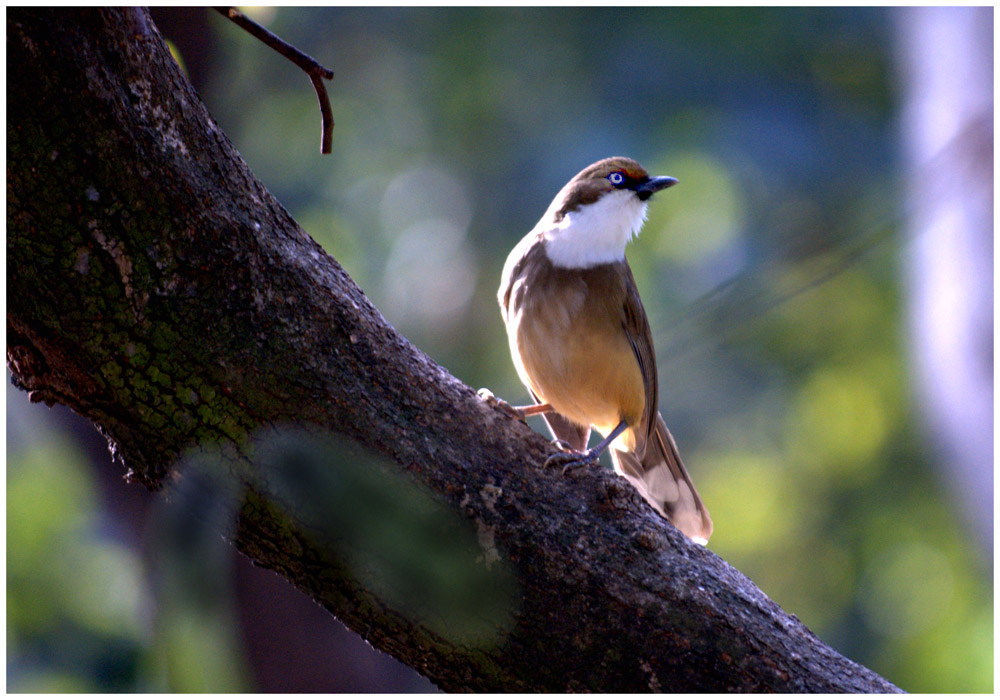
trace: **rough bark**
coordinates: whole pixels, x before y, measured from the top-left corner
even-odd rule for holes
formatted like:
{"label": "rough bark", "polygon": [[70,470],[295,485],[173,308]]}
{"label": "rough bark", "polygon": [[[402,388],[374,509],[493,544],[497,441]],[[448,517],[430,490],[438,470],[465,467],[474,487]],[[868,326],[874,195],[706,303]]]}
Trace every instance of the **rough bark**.
{"label": "rough bark", "polygon": [[483,404],[473,392],[403,338],[379,314],[340,266],[303,232],[253,175],[208,114],[173,61],[144,9],[9,9],[8,21],[8,365],[15,381],[34,401],[63,402],[97,423],[131,477],[156,490],[172,477],[172,465],[190,447],[211,442],[239,445],[260,426],[306,422],[351,437],[431,493],[478,530],[485,565],[496,558],[511,570],[521,590],[513,625],[496,645],[466,646],[394,609],[374,591],[350,577],[327,550],[309,545],[309,533],[261,488],[247,497],[233,543],[258,564],[278,571],[377,647],[394,655],[449,691],[898,691],[884,679],[837,654],[719,557],[691,543],[663,521],[618,477],[594,468],[566,478],[539,468],[551,446],[528,427]]}

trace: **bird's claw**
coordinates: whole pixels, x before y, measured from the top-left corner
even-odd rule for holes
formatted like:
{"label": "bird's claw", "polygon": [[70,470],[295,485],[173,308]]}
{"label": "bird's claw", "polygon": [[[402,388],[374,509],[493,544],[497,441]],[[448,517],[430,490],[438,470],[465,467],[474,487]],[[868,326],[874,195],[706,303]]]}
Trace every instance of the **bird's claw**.
{"label": "bird's claw", "polygon": [[573,450],[568,451],[558,452],[549,456],[544,463],[544,468],[552,468],[561,467],[561,473],[564,477],[569,471],[582,467],[595,464],[599,456],[591,451],[580,452]]}
{"label": "bird's claw", "polygon": [[481,400],[490,405],[498,408],[509,416],[526,423],[526,417],[522,412],[504,400],[496,396],[492,391],[487,388],[482,388],[478,390],[477,394]]}

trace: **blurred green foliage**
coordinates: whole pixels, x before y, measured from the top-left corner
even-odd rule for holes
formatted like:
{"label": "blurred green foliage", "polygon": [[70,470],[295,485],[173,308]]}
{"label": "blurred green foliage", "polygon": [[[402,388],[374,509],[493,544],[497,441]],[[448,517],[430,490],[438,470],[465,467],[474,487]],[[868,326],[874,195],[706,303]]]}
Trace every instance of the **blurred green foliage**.
{"label": "blurred green foliage", "polygon": [[146,604],[141,564],[135,552],[101,531],[100,512],[94,485],[77,448],[62,436],[41,430],[36,442],[7,448],[7,644],[8,662],[7,689],[14,692],[62,692],[133,691],[147,689],[139,680],[142,647],[149,639],[149,631],[143,623],[142,612]]}
{"label": "blurred green foliage", "polygon": [[235,530],[239,493],[236,485],[221,469],[210,470],[182,463],[177,468],[182,477],[169,488],[168,498],[158,500],[147,526],[149,581],[156,598],[154,625],[156,636],[151,655],[171,692],[239,692],[249,690],[248,674],[236,629],[236,612],[232,586],[232,550],[228,542]]}
{"label": "blurred green foliage", "polygon": [[[766,593],[844,654],[913,692],[993,691],[992,559],[969,540],[916,422],[901,316],[897,185],[898,111],[892,53],[894,8],[592,8],[361,8],[246,10],[271,29],[337,72],[330,89],[337,124],[331,156],[319,156],[320,119],[308,79],[289,63],[218,16],[215,26],[218,48],[202,98],[252,168],[310,234],[339,261],[395,326],[463,381],[514,401],[527,399],[511,365],[494,295],[504,258],[568,178],[595,159],[626,154],[681,183],[652,202],[648,225],[628,253],[656,336],[663,412],[717,526],[710,547],[752,578]],[[50,441],[8,453],[8,679],[10,689],[143,690],[139,658],[150,634],[138,610],[147,604],[136,557],[101,536],[92,487],[69,446]]]}
{"label": "blurred green foliage", "polygon": [[[228,571],[231,551],[219,536],[219,528],[188,527],[187,549],[201,544],[197,557],[178,557],[161,543],[154,543],[144,558],[158,564],[155,576],[115,523],[104,515],[93,477],[78,446],[36,412],[18,403],[27,401],[8,386],[8,407],[25,415],[8,419],[7,494],[7,691],[20,692],[230,692],[248,689],[235,629]],[[193,591],[214,590],[217,596],[208,603],[192,600]],[[162,539],[170,532],[163,516],[150,528]],[[177,582],[186,572],[187,586]]]}

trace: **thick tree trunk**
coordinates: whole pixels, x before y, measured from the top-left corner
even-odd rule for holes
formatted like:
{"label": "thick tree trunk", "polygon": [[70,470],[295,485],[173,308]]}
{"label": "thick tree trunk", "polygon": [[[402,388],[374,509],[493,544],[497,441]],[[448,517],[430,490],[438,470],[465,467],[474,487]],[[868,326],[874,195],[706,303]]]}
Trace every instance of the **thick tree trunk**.
{"label": "thick tree trunk", "polygon": [[335,261],[308,237],[256,179],[208,114],[173,61],[144,9],[39,10],[13,7],[8,13],[8,364],[15,382],[36,401],[64,403],[96,422],[133,478],[155,490],[174,477],[172,467],[189,447],[221,443],[244,449],[246,437],[263,426],[283,423],[308,424],[349,436],[457,513],[478,534],[481,567],[506,567],[518,586],[511,622],[487,643],[476,644],[406,613],[357,576],[258,480],[244,502],[233,543],[260,565],[279,571],[353,629],[449,690],[534,691],[897,691],[890,683],[833,651],[716,555],[691,543],[661,519],[620,478],[595,468],[567,477],[540,469],[550,445],[529,428],[482,403],[473,392],[396,333]]}

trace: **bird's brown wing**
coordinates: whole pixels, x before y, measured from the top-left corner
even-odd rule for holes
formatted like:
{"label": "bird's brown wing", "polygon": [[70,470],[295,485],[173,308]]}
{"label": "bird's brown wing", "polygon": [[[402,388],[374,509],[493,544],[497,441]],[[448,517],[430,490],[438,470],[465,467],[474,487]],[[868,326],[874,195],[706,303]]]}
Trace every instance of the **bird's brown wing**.
{"label": "bird's brown wing", "polygon": [[644,450],[644,445],[652,435],[654,419],[658,412],[658,379],[651,331],[645,311],[640,299],[636,283],[627,262],[622,262],[626,286],[623,303],[623,327],[633,350],[641,371],[645,393],[645,404],[640,428],[635,429],[637,442],[636,451],[641,455]]}
{"label": "bird's brown wing", "polygon": [[617,471],[625,476],[654,508],[668,518],[672,524],[693,540],[705,544],[710,536],[713,528],[711,518],[682,462],[674,440],[658,411],[658,380],[650,327],[631,271],[625,262],[626,292],[624,302],[624,327],[642,373],[646,396],[642,424],[636,431],[636,448],[634,453],[611,449],[612,461]]}

